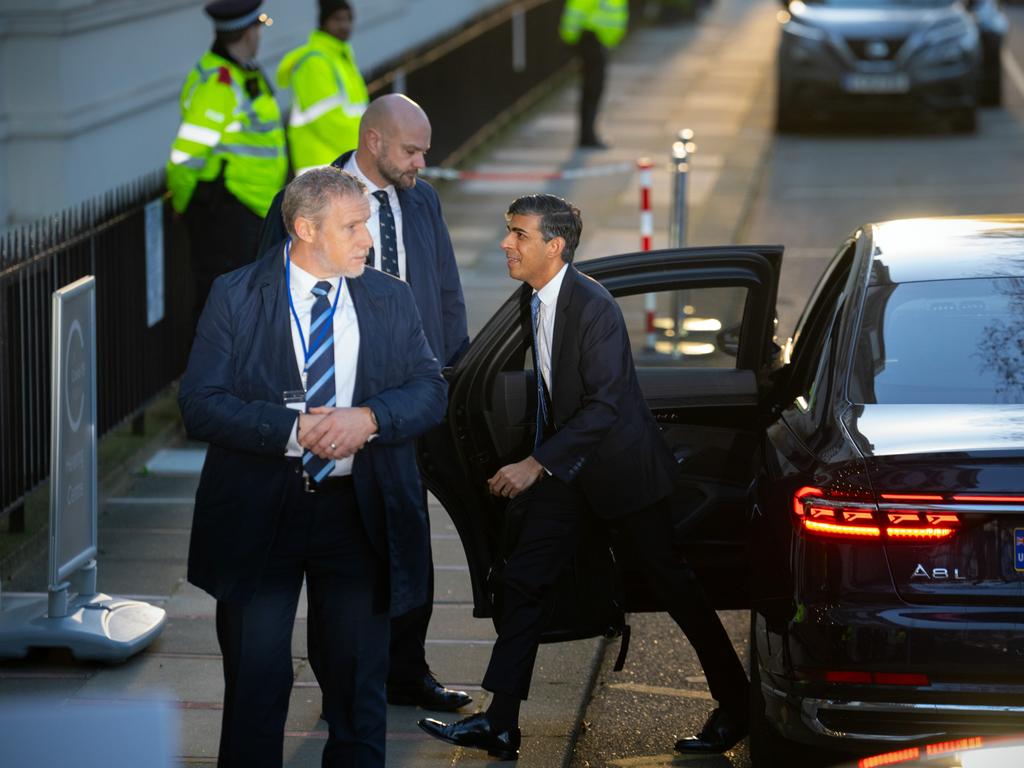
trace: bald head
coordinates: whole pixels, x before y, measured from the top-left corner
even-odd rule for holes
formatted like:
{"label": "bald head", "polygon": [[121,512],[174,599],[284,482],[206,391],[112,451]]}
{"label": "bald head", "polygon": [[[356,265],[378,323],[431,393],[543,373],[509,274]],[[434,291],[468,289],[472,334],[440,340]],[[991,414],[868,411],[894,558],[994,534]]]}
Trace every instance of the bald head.
{"label": "bald head", "polygon": [[401,94],[387,94],[376,99],[370,103],[361,120],[357,160],[360,168],[368,178],[380,187],[392,185],[402,189],[408,189],[414,186],[418,170],[425,166],[425,155],[430,146],[431,126],[426,114],[416,102]]}

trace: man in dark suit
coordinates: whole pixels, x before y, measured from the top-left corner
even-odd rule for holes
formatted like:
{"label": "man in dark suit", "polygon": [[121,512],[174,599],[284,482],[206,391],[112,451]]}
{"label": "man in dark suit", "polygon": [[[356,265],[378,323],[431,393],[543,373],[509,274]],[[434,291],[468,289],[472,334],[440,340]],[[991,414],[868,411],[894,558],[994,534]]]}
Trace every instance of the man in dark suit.
{"label": "man in dark suit", "polygon": [[292,239],[252,264],[217,278],[202,314],[179,398],[189,436],[210,443],[197,492],[189,557],[189,580],[217,598],[216,629],[224,660],[225,698],[218,766],[281,766],[285,719],[293,676],[290,637],[304,577],[322,655],[319,670],[329,731],[323,759],[324,766],[384,766],[385,706],[389,612],[397,616],[424,602],[427,580],[426,518],[413,440],[444,418],[447,387],[424,336],[408,286],[376,270],[363,270],[371,241],[368,229],[369,205],[361,182],[337,169],[323,167],[296,179],[286,189],[282,210]]}
{"label": "man in dark suit", "polygon": [[[466,310],[455,257],[436,191],[416,175],[424,165],[431,138],[431,124],[420,106],[403,95],[391,94],[375,99],[361,118],[358,149],[344,153],[331,164],[358,177],[369,189],[371,212],[369,226],[373,242],[369,264],[408,283],[419,310],[426,338],[442,366],[452,366],[468,346]],[[448,689],[437,682],[425,659],[425,639],[432,612],[433,568],[431,564],[427,602],[392,620],[388,701],[393,704],[418,705],[431,710],[453,711],[473,701],[462,691]],[[281,224],[279,194],[265,220],[261,237],[264,250],[278,243],[286,237]],[[308,651],[316,671],[318,649],[312,644]],[[428,451],[433,437],[429,433],[422,438]]]}
{"label": "man in dark suit", "polygon": [[527,698],[543,622],[545,595],[575,550],[584,513],[608,520],[622,542],[636,548],[654,590],[693,645],[704,668],[712,694],[720,703],[699,736],[680,740],[675,747],[684,752],[721,752],[737,743],[746,733],[747,678],[725,631],[690,567],[673,554],[669,504],[675,463],[646,404],[636,376],[626,327],[617,303],[600,284],[578,272],[571,263],[583,227],[578,209],[552,195],[533,195],[515,200],[506,214],[508,234],[502,242],[510,276],[524,282],[521,293],[525,334],[532,338],[538,402],[534,451],[522,461],[502,467],[488,482],[491,494],[513,499],[525,493],[522,531],[504,571],[499,633],[482,686],[494,694],[488,710],[450,725],[433,719],[420,720],[420,726],[432,736],[457,745],[481,748],[501,759],[516,759],[520,742],[519,703]]}

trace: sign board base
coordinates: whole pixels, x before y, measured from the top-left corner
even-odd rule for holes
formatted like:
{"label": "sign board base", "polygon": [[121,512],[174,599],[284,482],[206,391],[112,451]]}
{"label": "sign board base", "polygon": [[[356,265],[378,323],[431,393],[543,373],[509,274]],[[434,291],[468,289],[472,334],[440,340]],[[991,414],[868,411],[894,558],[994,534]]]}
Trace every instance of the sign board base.
{"label": "sign board base", "polygon": [[59,618],[48,617],[48,596],[44,594],[7,594],[3,595],[3,608],[0,612],[0,658],[24,658],[31,648],[68,648],[76,659],[115,662],[123,661],[148,646],[161,632],[166,622],[166,610],[148,603],[114,597],[100,593],[76,597],[69,601],[67,615]]}

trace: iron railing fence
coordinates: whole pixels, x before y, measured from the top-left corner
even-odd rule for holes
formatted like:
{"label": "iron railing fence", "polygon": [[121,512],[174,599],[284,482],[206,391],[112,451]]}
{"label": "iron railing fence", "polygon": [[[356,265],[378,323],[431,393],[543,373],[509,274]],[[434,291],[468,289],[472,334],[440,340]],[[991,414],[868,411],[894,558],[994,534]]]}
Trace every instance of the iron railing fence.
{"label": "iron railing fence", "polygon": [[[190,291],[177,266],[183,263],[172,229],[163,173],[158,172],[52,217],[8,231],[0,240],[0,515],[14,511],[10,525],[17,530],[19,511],[25,496],[49,475],[51,371],[50,348],[52,291],[87,274],[96,276],[98,421],[99,436],[136,413],[157,393],[181,374],[190,342],[191,324]],[[163,247],[163,318],[150,327],[147,312],[146,205],[155,201],[160,210],[157,235]]]}
{"label": "iron railing fence", "polygon": [[[186,242],[172,222],[162,170],[63,213],[0,235],[0,517],[11,512],[11,528],[17,530],[25,496],[48,477],[50,440],[50,344],[52,291],[88,273],[97,277],[98,429],[100,434],[138,413],[155,394],[181,376],[193,333],[192,291]],[[423,106],[433,123],[431,158],[433,163],[458,160],[504,116],[518,109],[529,95],[571,64],[572,50],[560,41],[557,30],[564,0],[516,0],[472,20],[459,30],[382,66],[368,85],[372,96],[400,89]],[[162,200],[165,317],[150,328],[147,321],[146,205]],[[634,18],[646,0],[630,0]]]}
{"label": "iron railing fence", "polygon": [[382,66],[367,85],[372,97],[395,90],[403,92],[420,104],[433,122],[431,162],[439,165],[473,144],[478,134],[572,61],[572,50],[559,39],[558,28],[564,0],[519,0],[485,14],[470,22],[457,32]]}

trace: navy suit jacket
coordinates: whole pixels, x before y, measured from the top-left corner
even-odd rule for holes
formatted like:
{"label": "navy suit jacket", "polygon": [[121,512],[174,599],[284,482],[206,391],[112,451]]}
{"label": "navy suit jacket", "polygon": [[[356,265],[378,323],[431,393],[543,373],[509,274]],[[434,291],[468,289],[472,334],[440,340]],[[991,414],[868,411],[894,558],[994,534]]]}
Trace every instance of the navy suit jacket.
{"label": "navy suit jacket", "polygon": [[[553,431],[532,454],[551,474],[566,483],[577,483],[593,512],[604,519],[623,516],[643,508],[672,493],[675,462],[648,407],[636,375],[626,326],[618,304],[602,285],[577,271],[570,263],[557,298],[551,356],[552,394],[550,418]],[[531,286],[524,283],[520,295],[521,318],[529,339]]]}
{"label": "navy suit jacket", "polygon": [[[443,217],[437,191],[420,178],[410,190],[397,190],[402,217],[403,243],[406,253],[406,279],[412,290],[421,318],[426,338],[442,365],[453,366],[469,345],[465,303],[451,239]],[[263,223],[259,253],[264,253],[271,247],[280,244],[287,236],[281,213],[282,190],[275,198]],[[349,151],[337,158],[332,164],[341,170],[354,151]]]}
{"label": "navy suit jacket", "polygon": [[[189,437],[210,443],[197,492],[190,546],[188,580],[225,602],[247,602],[258,584],[285,504],[287,482],[293,482],[298,463],[285,457],[286,446],[298,413],[283,406],[283,392],[302,388],[292,340],[290,309],[285,287],[283,249],[277,246],[255,262],[216,279],[201,317],[178,398]],[[415,456],[414,439],[441,421],[447,405],[447,386],[423,333],[408,285],[376,270],[366,270],[360,278],[346,280],[357,313],[360,337],[353,405],[371,407],[379,425],[379,436],[355,455],[352,474],[360,513],[371,541],[389,567],[391,615],[401,614],[426,602],[429,558],[426,513]]]}

